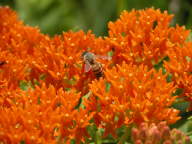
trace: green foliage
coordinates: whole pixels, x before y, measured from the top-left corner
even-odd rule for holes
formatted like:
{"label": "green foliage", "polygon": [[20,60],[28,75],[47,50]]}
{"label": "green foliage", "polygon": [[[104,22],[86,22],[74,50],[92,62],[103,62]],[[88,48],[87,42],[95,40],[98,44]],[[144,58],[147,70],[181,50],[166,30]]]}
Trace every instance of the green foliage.
{"label": "green foliage", "polygon": [[93,124],[89,126],[88,125],[87,130],[88,132],[91,137],[91,139],[87,140],[87,143],[91,144],[89,143],[95,143],[96,141],[96,144],[102,144],[102,137],[104,130],[101,128],[96,128],[98,127],[94,124]]}
{"label": "green foliage", "polygon": [[27,91],[29,87],[32,87],[32,83],[30,82],[24,81],[26,80],[22,80],[20,81],[19,82],[19,86],[23,91]]}
{"label": "green foliage", "polygon": [[20,144],[25,144],[25,141],[21,141]]}
{"label": "green foliage", "polygon": [[[107,35],[107,25],[108,21],[112,21],[116,19],[122,11],[122,10],[141,9],[149,7],[161,8],[159,9],[163,10],[167,10],[171,13],[173,13],[176,15],[174,20],[172,24],[178,23],[181,25],[186,25],[189,29],[192,25],[192,4],[190,0],[183,0],[182,3],[176,3],[172,0],[162,0],[160,1],[154,0],[103,0],[46,0],[1,0],[0,5],[8,5],[15,9],[19,14],[20,18],[26,23],[33,26],[39,26],[42,32],[52,35],[60,33],[63,31],[73,30],[74,31],[81,29],[85,31],[91,29],[97,35]],[[170,5],[176,5],[174,7]]]}
{"label": "green foliage", "polygon": [[[188,35],[187,41],[192,41],[192,32],[190,32],[189,37]],[[192,19],[191,20],[192,22]]]}
{"label": "green foliage", "polygon": [[108,92],[109,92],[111,85],[109,82],[106,82],[105,85],[105,91]]}
{"label": "green foliage", "polygon": [[76,108],[80,108],[79,107],[83,109],[85,109],[85,105],[82,103],[84,103],[84,99],[88,99],[90,96],[92,92],[88,92],[87,94],[80,98],[79,104],[78,104]]}
{"label": "green foliage", "polygon": [[191,124],[192,126],[192,121],[190,121],[187,119],[182,119],[175,124],[170,127],[175,128],[176,128],[187,134],[188,136],[192,136],[192,129]]}
{"label": "green foliage", "polygon": [[183,89],[181,88],[177,88],[175,92],[174,91],[173,96],[181,95],[183,93]]}
{"label": "green foliage", "polygon": [[76,144],[75,139],[72,139],[70,142],[70,144]]}
{"label": "green foliage", "polygon": [[176,103],[173,104],[173,107],[181,111],[182,112],[186,112],[186,111],[189,106],[189,102],[185,101],[182,99],[178,99]]}
{"label": "green foliage", "polygon": [[[164,69],[163,64],[164,61],[169,61],[169,57],[167,56],[166,56],[160,60],[159,61],[158,63],[154,64],[154,68],[157,70],[161,69],[162,67]],[[166,70],[163,70],[164,71],[166,72]]]}
{"label": "green foliage", "polygon": [[[28,24],[34,26],[38,25],[42,31],[42,32],[47,33],[51,34],[49,35],[53,35],[56,33],[60,33],[63,31],[73,30],[75,31],[81,29],[85,31],[91,29],[93,30],[95,34],[102,34],[106,33],[106,24],[113,16],[113,11],[115,8],[115,0],[106,0],[104,1],[100,0],[94,1],[96,0],[83,0],[79,1],[75,0],[40,0],[42,1],[36,0],[25,0],[27,1],[20,0],[16,0],[15,8],[18,12],[21,18],[22,19]],[[110,7],[109,5],[110,2]]]}
{"label": "green foliage", "polygon": [[41,74],[39,77],[40,80],[45,80],[46,76],[45,74]]}

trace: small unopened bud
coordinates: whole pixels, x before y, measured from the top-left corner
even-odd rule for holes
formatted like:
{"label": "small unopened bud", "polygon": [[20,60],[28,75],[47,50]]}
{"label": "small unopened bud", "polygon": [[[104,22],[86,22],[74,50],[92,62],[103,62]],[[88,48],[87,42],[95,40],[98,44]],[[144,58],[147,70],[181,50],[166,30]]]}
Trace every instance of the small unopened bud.
{"label": "small unopened bud", "polygon": [[155,144],[150,140],[148,140],[144,143],[147,144]]}
{"label": "small unopened bud", "polygon": [[175,140],[181,140],[182,138],[182,132],[178,130],[176,130],[175,136]]}
{"label": "small unopened bud", "polygon": [[170,138],[170,130],[168,126],[165,126],[162,131],[162,138],[165,139],[165,140]]}
{"label": "small unopened bud", "polygon": [[140,131],[139,137],[141,140],[145,140],[147,137],[147,128],[142,128]]}
{"label": "small unopened bud", "polygon": [[154,128],[153,130],[152,139],[153,143],[158,143],[159,142],[161,138],[161,134],[157,128]]}
{"label": "small unopened bud", "polygon": [[179,140],[178,142],[177,140],[177,144],[183,144],[182,140]]}
{"label": "small unopened bud", "polygon": [[190,144],[190,139],[187,135],[185,138],[185,144]]}
{"label": "small unopened bud", "polygon": [[172,144],[172,141],[171,140],[167,140],[162,143],[164,144]]}
{"label": "small unopened bud", "polygon": [[147,129],[148,127],[147,123],[143,123],[145,122],[141,123],[140,127],[139,128],[139,129],[143,129],[143,128]]}
{"label": "small unopened bud", "polygon": [[142,144],[142,141],[140,140],[138,140],[134,143],[137,144]]}
{"label": "small unopened bud", "polygon": [[137,141],[139,138],[139,130],[135,128],[132,128],[132,137],[133,141]]}
{"label": "small unopened bud", "polygon": [[165,127],[167,126],[165,121],[161,122],[158,124],[158,129],[161,130]]}

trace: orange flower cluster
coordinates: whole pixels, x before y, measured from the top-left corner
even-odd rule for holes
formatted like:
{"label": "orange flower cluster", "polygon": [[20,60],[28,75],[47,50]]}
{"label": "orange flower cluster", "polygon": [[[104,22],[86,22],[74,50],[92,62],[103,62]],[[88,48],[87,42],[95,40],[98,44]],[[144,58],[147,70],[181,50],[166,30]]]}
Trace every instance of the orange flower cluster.
{"label": "orange flower cluster", "polygon": [[95,97],[91,97],[90,103],[87,107],[94,111],[98,112],[94,116],[97,121],[97,125],[105,128],[107,134],[110,132],[115,132],[115,129],[120,127],[124,124],[128,125],[132,123],[140,124],[141,122],[156,123],[160,121],[167,121],[168,123],[172,123],[176,122],[179,118],[177,115],[178,111],[172,108],[169,108],[174,101],[176,97],[172,97],[171,95],[174,90],[174,87],[172,83],[167,83],[165,77],[160,70],[158,73],[153,70],[155,69],[148,70],[147,67],[143,66],[130,65],[123,63],[120,67],[120,65],[111,69],[106,70],[105,74],[106,78],[98,81],[93,81],[90,85],[90,89]]}
{"label": "orange flower cluster", "polygon": [[80,109],[78,110],[74,108],[78,105],[78,100],[80,97],[80,93],[77,93],[73,90],[69,92],[65,92],[61,89],[57,90],[52,86],[46,88],[45,84],[40,87],[36,87],[35,90],[30,89],[29,91],[25,92],[20,90],[12,93],[5,92],[2,96],[6,97],[6,103],[1,104],[0,115],[1,113],[0,124],[0,141],[4,143],[19,143],[24,140],[27,143],[56,143],[57,141],[64,142],[69,140],[69,138],[73,138],[75,137],[77,141],[80,141],[86,133],[86,127],[89,123],[89,121],[92,117],[93,113],[88,114],[86,110]]}
{"label": "orange flower cluster", "polygon": [[[152,66],[168,55],[171,59],[170,63],[166,63],[166,68],[172,72],[183,73],[183,69],[190,73],[191,62],[183,60],[191,56],[189,50],[192,44],[184,42],[189,32],[182,27],[169,27],[169,23],[172,17],[166,12],[162,13],[158,10],[151,8],[144,10],[134,10],[130,12],[123,12],[119,19],[115,22],[109,22],[109,36],[104,38],[95,36],[90,31],[86,33],[82,31],[74,32],[70,31],[53,37],[40,33],[39,29],[24,25],[17,17],[16,13],[7,7],[0,7],[0,116],[0,143],[20,143],[25,142],[26,144],[37,143],[68,143],[74,138],[78,144],[82,141],[91,141],[91,136],[86,127],[95,125],[99,128],[103,128],[106,136],[111,133],[116,137],[116,130],[122,126],[128,126],[131,124],[139,124],[143,122],[152,123],[157,123],[161,121],[167,121],[167,123],[174,123],[179,119],[178,115],[179,111],[170,107],[177,97],[171,95],[175,90],[175,83],[166,83],[166,75],[162,75],[162,71],[157,72]],[[108,55],[112,56],[112,61],[102,60],[105,77],[95,81],[94,73],[84,73],[84,63],[80,57],[84,51],[88,51],[98,55]],[[187,92],[190,93],[190,82],[183,81],[190,78],[183,76],[178,83],[182,83]],[[179,62],[175,61],[182,54]],[[178,65],[182,66],[180,71]],[[174,52],[179,50],[178,54]],[[186,63],[188,68],[184,67]]]}
{"label": "orange flower cluster", "polygon": [[183,89],[183,94],[181,95],[190,102],[192,102],[192,74],[191,76],[192,68],[192,60],[191,62],[192,54],[192,42],[186,42],[181,45],[175,44],[175,48],[169,51],[168,55],[171,61],[165,62],[165,66],[168,71],[172,74],[172,78],[175,83],[178,87]]}
{"label": "orange flower cluster", "polygon": [[153,64],[158,62],[161,59],[167,56],[167,50],[174,48],[174,43],[182,44],[188,35],[189,31],[187,31],[182,27],[177,26],[176,28],[170,27],[169,28],[169,24],[173,16],[172,15],[168,15],[167,11],[161,14],[160,10],[156,10],[149,8],[150,9],[136,11],[135,9],[130,12],[124,11],[116,22],[109,22],[109,36],[107,40],[113,48],[115,52],[114,57],[114,62],[119,64],[123,61],[130,62],[137,64],[145,64],[152,68]]}

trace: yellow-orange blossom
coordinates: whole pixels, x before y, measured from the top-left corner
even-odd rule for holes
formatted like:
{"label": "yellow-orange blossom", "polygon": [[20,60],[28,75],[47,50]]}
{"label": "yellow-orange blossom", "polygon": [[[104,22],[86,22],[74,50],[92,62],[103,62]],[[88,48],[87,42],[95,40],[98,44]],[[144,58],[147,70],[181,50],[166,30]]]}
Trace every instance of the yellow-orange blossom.
{"label": "yellow-orange blossom", "polygon": [[[169,27],[169,23],[172,17],[165,12],[161,14],[160,10],[149,9],[127,12],[123,12],[119,19],[115,22],[109,22],[109,36],[104,38],[95,36],[90,31],[86,33],[82,31],[74,32],[70,31],[53,37],[40,33],[39,29],[24,25],[17,17],[16,13],[10,9],[5,7],[0,7],[0,61],[6,61],[6,64],[0,66],[0,93],[0,142],[9,143],[18,143],[22,141],[26,143],[44,143],[69,142],[69,140],[75,138],[78,142],[83,141],[89,137],[86,127],[91,124],[93,119],[97,126],[105,129],[105,135],[111,133],[115,136],[115,130],[123,125],[129,126],[130,123],[139,124],[144,121],[148,123],[157,123],[160,121],[166,121],[169,123],[174,123],[179,119],[177,110],[170,107],[176,97],[170,96],[175,90],[175,86],[180,82],[171,83],[167,83],[165,77],[161,71],[158,72],[153,69],[153,64],[168,55],[172,61],[166,64],[166,68],[171,72],[183,73],[183,69],[177,69],[177,63],[175,58],[175,52],[183,46],[186,52],[182,55],[191,57],[191,54],[187,55],[191,45],[185,41],[189,32],[182,27]],[[96,54],[105,55],[112,53],[112,61],[102,61],[105,77],[98,81],[82,71],[83,67],[80,58],[81,53],[88,49]],[[84,100],[85,109],[80,108],[76,109],[79,103],[79,99],[87,93],[91,94],[89,98]],[[182,79],[187,91],[192,86],[187,83],[188,75]],[[22,84],[27,85],[26,91],[21,90]],[[179,59],[182,66],[189,62]],[[186,71],[190,73],[191,61]]]}

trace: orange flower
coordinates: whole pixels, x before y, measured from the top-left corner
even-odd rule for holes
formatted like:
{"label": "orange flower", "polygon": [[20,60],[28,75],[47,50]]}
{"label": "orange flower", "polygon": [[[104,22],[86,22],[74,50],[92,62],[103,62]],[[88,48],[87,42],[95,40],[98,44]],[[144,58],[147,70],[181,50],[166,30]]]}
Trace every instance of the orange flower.
{"label": "orange flower", "polygon": [[186,99],[190,102],[192,101],[192,80],[191,71],[192,73],[192,62],[191,60],[192,56],[192,52],[191,48],[192,46],[192,42],[185,42],[181,45],[183,46],[178,45],[173,49],[168,51],[168,55],[170,59],[170,61],[166,62],[164,62],[167,70],[169,72],[172,74],[172,79],[177,86],[178,88],[182,88],[183,90],[183,92],[181,96],[182,97]]}
{"label": "orange flower", "polygon": [[[8,108],[1,105],[0,114],[1,115],[0,122],[0,141],[7,143],[18,143],[23,140],[27,143],[56,143],[57,139],[62,142],[65,139],[70,139],[72,135],[78,140],[80,141],[87,136],[86,128],[89,124],[89,120],[92,118],[92,114],[88,114],[86,110],[79,111],[75,108],[79,102],[80,94],[72,90],[68,92],[64,92],[61,88],[57,91],[52,85],[48,89],[43,83],[42,87],[36,87],[33,91],[32,89],[26,92],[22,91],[18,91],[12,92],[11,100],[12,102]],[[84,130],[80,133],[78,132]],[[84,116],[88,116],[85,118]],[[82,116],[84,117],[82,120]]]}
{"label": "orange flower", "polygon": [[0,49],[4,51],[5,50],[18,56],[24,58],[33,53],[33,49],[41,42],[42,38],[44,38],[44,35],[39,33],[39,29],[30,27],[28,26],[24,26],[22,22],[18,20],[16,13],[7,7],[1,7],[0,10],[0,22],[1,20],[0,29],[1,27],[0,36],[1,34],[0,41]]}
{"label": "orange flower", "polygon": [[[90,137],[86,129],[91,123],[92,117],[97,127],[105,129],[105,135],[111,134],[116,136],[116,130],[122,126],[128,126],[133,123],[138,124],[143,122],[152,123],[157,123],[161,121],[167,121],[167,123],[174,123],[179,119],[177,110],[170,107],[176,97],[171,95],[175,90],[176,86],[184,89],[184,93],[188,100],[191,100],[191,95],[192,77],[190,73],[192,70],[191,61],[192,53],[191,49],[192,43],[185,41],[189,32],[183,27],[176,26],[176,28],[168,26],[173,15],[168,15],[167,12],[162,13],[158,10],[151,8],[144,10],[124,12],[116,22],[109,22],[109,36],[104,38],[96,36],[89,31],[85,33],[82,31],[74,32],[70,31],[56,36],[52,38],[39,32],[39,29],[26,26],[17,18],[16,13],[8,8],[0,8],[0,80],[0,142],[9,143],[19,143],[24,140],[27,143],[55,143],[64,142],[68,143],[73,138],[79,143]],[[105,77],[98,80],[93,81],[94,77],[88,73],[83,73],[83,63],[79,56],[85,51],[90,51],[97,55],[112,55],[112,60],[108,61],[96,60],[103,64],[103,68],[105,72]],[[165,64],[167,71],[173,74],[174,83],[167,83],[162,71],[156,72],[152,66],[167,55],[171,60]],[[29,84],[26,91],[22,91],[19,87],[22,80]],[[81,103],[81,99],[87,92],[91,95]],[[85,108],[78,107],[83,104]],[[1,62],[5,62],[2,66]]]}
{"label": "orange flower", "polygon": [[123,62],[122,66],[118,65],[117,68],[108,69],[105,73],[107,79],[101,79],[98,81],[93,81],[90,85],[90,89],[94,97],[97,97],[95,101],[92,101],[93,98],[91,100],[88,104],[89,109],[97,112],[95,116],[98,125],[105,128],[107,132],[111,131],[114,132],[116,128],[120,127],[124,124],[129,125],[127,124],[134,123],[139,124],[144,121],[149,123],[154,122],[156,123],[163,120],[167,121],[169,123],[175,123],[179,118],[177,109],[169,108],[174,101],[176,97],[172,97],[171,95],[175,88],[172,83],[167,83],[165,77],[160,70],[157,74],[152,68],[149,72],[146,66],[142,66],[128,65]]}
{"label": "orange flower", "polygon": [[167,55],[167,50],[171,49],[176,43],[182,43],[186,38],[189,32],[182,27],[177,26],[176,28],[169,27],[169,24],[173,15],[168,15],[167,11],[161,14],[160,10],[155,10],[152,8],[141,10],[136,11],[135,9],[130,12],[124,11],[116,22],[109,22],[109,35],[106,39],[111,46],[114,50],[114,54],[113,59],[114,63],[120,64],[123,61],[129,62],[136,64],[145,64],[152,68],[154,62],[156,63]]}

